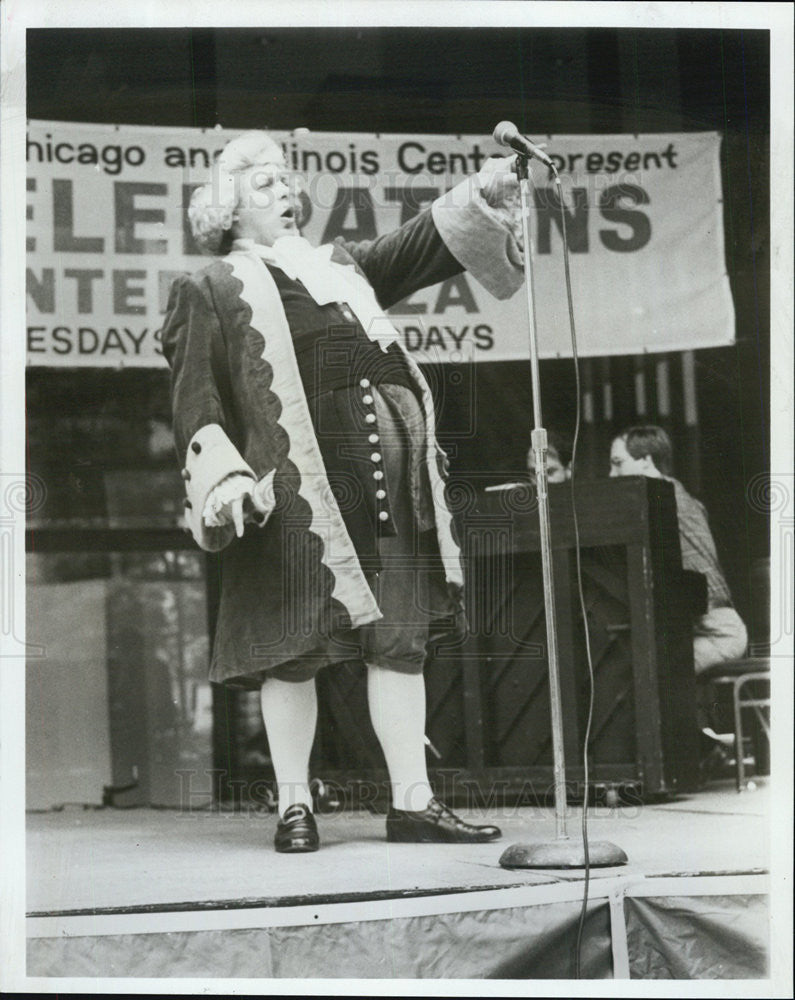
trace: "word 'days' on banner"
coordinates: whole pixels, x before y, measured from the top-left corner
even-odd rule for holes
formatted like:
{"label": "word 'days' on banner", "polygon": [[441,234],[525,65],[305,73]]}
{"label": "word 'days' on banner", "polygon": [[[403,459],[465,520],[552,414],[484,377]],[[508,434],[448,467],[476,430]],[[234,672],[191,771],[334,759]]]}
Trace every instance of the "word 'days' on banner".
{"label": "word 'days' on banner", "polygon": [[[207,263],[192,242],[185,210],[193,188],[207,180],[215,156],[236,132],[30,121],[27,139],[27,360],[31,366],[163,366],[160,331],[173,277]],[[547,148],[561,176],[580,354],[587,356],[679,350],[730,344],[734,336],[734,313],[725,265],[719,161],[720,137],[715,133],[549,137]],[[491,137],[273,132],[284,151],[288,168],[303,177],[304,235],[316,245],[337,238],[370,239],[394,229],[502,151]],[[390,310],[392,321],[417,361],[525,360],[529,354],[526,298],[522,291],[499,303],[469,275],[463,274],[410,296]],[[545,167],[533,162],[530,215],[540,356],[563,357],[571,353],[564,275],[560,199]]]}

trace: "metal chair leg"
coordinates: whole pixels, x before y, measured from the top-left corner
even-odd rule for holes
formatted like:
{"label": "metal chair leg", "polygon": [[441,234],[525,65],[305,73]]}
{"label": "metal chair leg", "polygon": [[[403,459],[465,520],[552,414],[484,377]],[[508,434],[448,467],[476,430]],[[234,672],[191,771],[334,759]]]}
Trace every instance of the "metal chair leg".
{"label": "metal chair leg", "polygon": [[739,693],[744,678],[739,678],[734,681],[733,688],[733,695],[735,722],[735,753],[736,773],[737,791],[740,792],[745,788],[744,743],[742,725],[742,710]]}
{"label": "metal chair leg", "polygon": [[765,698],[753,697],[743,701],[741,697],[741,690],[746,684],[769,679],[769,674],[757,672],[742,675],[734,679],[733,686],[733,694],[735,721],[735,726],[737,790],[742,791],[745,787],[744,740],[743,732],[742,713],[743,708],[752,708],[759,720],[768,739],[770,735],[769,723],[764,715],[763,709],[768,708],[770,703],[769,696]]}

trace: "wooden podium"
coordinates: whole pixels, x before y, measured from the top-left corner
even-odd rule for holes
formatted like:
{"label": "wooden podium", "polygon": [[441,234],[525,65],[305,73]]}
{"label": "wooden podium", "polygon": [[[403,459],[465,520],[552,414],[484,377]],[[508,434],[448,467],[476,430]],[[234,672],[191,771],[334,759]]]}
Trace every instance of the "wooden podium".
{"label": "wooden podium", "polygon": [[[692,646],[692,615],[704,610],[705,591],[697,574],[683,574],[673,489],[666,481],[632,477],[578,482],[576,490],[584,595],[594,670],[595,697],[591,739],[591,783],[608,786],[630,786],[646,797],[664,795],[697,787],[698,743]],[[429,737],[446,760],[464,753],[463,766],[480,787],[485,779],[493,790],[531,787],[537,797],[552,792],[552,761],[548,674],[538,520],[534,489],[529,486],[491,492],[464,490],[453,496],[466,565],[469,636],[463,644],[438,650],[426,668],[430,713]],[[582,747],[589,689],[582,616],[577,588],[575,534],[569,484],[550,486],[550,510],[567,781],[573,798],[582,794]],[[461,723],[451,729],[450,684],[456,673],[461,677]]]}

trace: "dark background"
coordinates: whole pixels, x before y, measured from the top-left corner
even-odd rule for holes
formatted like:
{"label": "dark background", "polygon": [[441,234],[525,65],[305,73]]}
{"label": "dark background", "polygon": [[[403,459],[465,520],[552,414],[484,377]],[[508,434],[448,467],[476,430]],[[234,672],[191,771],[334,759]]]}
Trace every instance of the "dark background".
{"label": "dark background", "polygon": [[[670,355],[674,414],[666,423],[677,448],[676,474],[707,506],[721,557],[741,614],[748,619],[752,603],[751,565],[768,551],[768,513],[745,496],[755,478],[769,470],[769,36],[767,31],[584,29],[251,29],[239,30],[38,29],[27,32],[28,116],[37,119],[162,126],[308,128],[319,131],[490,134],[498,121],[509,118],[530,135],[718,130],[723,136],[721,160],[725,210],[726,262],[737,313],[736,345],[696,352],[699,426],[687,429],[682,416],[679,357]],[[170,467],[173,457],[151,447],[152,420],[170,420],[166,371],[48,370],[28,371],[27,400],[31,468],[51,483],[64,482],[78,469],[80,490],[64,492],[54,516],[102,517],[105,512],[101,480],[107,469]],[[452,451],[454,479],[483,475],[498,481],[523,468],[531,420],[529,363],[492,361],[464,371],[445,365],[429,372],[440,401],[440,436]],[[589,359],[582,364],[586,387],[611,378],[616,407],[612,426],[599,417],[584,430],[582,474],[606,475],[610,436],[616,428],[636,420],[633,377],[644,370],[651,397],[647,420],[656,421],[651,358]],[[547,361],[540,365],[545,425],[573,428],[574,382],[571,362]],[[475,434],[463,438],[456,433],[472,404],[477,415]]]}

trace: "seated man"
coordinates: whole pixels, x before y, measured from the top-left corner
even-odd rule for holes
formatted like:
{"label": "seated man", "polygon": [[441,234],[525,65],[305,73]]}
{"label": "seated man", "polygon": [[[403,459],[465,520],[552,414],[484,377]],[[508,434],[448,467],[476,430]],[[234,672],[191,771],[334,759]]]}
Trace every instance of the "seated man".
{"label": "seated man", "polygon": [[678,480],[672,477],[672,448],[670,439],[664,430],[654,425],[630,427],[612,441],[610,460],[610,477],[640,475],[668,480],[674,487],[681,547],[683,568],[704,574],[707,580],[708,610],[694,624],[694,662],[697,675],[715,664],[743,656],[747,643],[746,627],[732,605],[731,595],[719,563],[714,542],[703,505],[689,494]]}
{"label": "seated man", "polygon": [[[547,479],[549,483],[563,483],[571,478],[572,442],[566,433],[550,428],[547,432],[548,445],[547,450]],[[535,474],[535,456],[532,447],[528,451],[527,459],[528,471],[534,480]]]}

